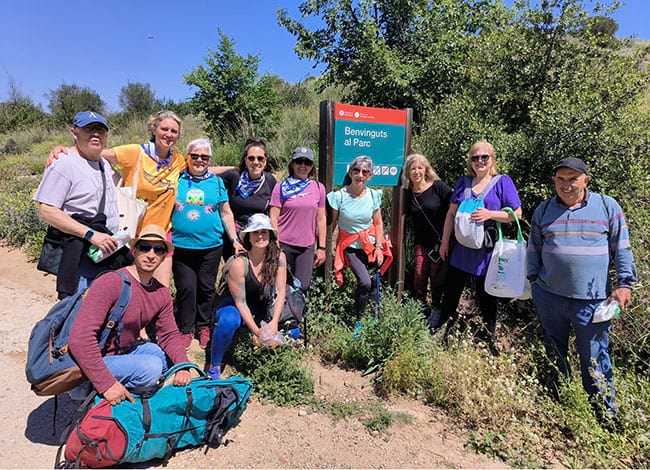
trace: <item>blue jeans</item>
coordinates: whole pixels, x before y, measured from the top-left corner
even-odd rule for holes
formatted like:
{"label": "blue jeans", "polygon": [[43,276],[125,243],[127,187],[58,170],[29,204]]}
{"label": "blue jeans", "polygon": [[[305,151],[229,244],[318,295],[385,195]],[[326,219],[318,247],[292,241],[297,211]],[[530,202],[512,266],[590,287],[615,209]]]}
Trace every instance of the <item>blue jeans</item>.
{"label": "blue jeans", "polygon": [[[121,382],[126,388],[148,387],[156,384],[158,380],[168,367],[167,357],[163,351],[157,344],[149,342],[144,342],[139,344],[131,351],[127,354],[103,357],[104,362],[117,381]],[[73,400],[82,400],[92,391],[92,386],[88,380],[82,383],[68,392]]]}
{"label": "blue jeans", "polygon": [[76,293],[82,292],[91,285],[91,284],[101,271],[101,267],[96,264],[86,256],[84,255],[81,259],[79,267],[79,279]]}
{"label": "blue jeans", "polygon": [[532,283],[533,302],[539,316],[544,332],[545,347],[549,358],[555,361],[560,372],[569,375],[570,369],[567,361],[570,326],[573,326],[576,336],[576,344],[580,359],[582,384],[586,392],[592,397],[601,394],[609,413],[616,414],[615,392],[611,362],[608,350],[610,321],[595,324],[591,321],[595,308],[602,300],[589,300],[565,298],[551,293]]}
{"label": "blue jeans", "polygon": [[231,296],[227,296],[221,300],[216,311],[216,320],[217,322],[212,335],[211,360],[212,365],[220,366],[223,360],[223,358],[231,343],[237,330],[244,324],[241,316]]}
{"label": "blue jeans", "polygon": [[106,356],[102,359],[115,378],[127,388],[144,387],[155,385],[162,375],[167,370],[168,365],[166,356],[162,349],[157,344],[149,342],[144,342],[139,344],[131,351],[127,354],[111,356]]}

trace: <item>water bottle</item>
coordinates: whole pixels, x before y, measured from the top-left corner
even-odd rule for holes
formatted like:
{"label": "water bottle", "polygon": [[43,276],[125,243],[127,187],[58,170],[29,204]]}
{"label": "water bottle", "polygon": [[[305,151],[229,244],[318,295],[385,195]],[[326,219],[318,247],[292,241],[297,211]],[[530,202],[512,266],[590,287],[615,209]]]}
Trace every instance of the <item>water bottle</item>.
{"label": "water bottle", "polygon": [[608,303],[608,300],[606,299],[597,306],[593,313],[592,323],[598,323],[618,318],[621,310],[618,301],[614,300]]}
{"label": "water bottle", "polygon": [[[115,251],[111,253],[104,253],[101,249],[96,246],[92,245],[89,249],[88,255],[94,263],[98,263],[105,259],[109,256],[115,253]],[[118,245],[116,251],[123,247],[130,241],[131,237],[128,231],[124,230],[120,230],[111,236],[117,239]]]}

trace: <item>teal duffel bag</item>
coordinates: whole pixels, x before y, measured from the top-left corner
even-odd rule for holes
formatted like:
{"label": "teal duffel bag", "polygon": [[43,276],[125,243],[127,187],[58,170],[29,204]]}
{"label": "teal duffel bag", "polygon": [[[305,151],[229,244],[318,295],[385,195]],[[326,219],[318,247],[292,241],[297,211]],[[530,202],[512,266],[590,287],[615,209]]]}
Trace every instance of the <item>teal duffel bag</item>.
{"label": "teal duffel bag", "polygon": [[221,380],[211,380],[196,364],[182,363],[170,368],[165,374],[162,383],[169,382],[178,370],[190,368],[198,372],[199,377],[192,379],[189,385],[180,387],[169,384],[133,392],[135,403],[125,401],[113,407],[104,399],[96,398],[94,406],[87,411],[81,420],[72,430],[65,445],[65,461],[60,461],[60,448],[57,457],[57,465],[97,468],[111,466],[122,463],[136,463],[160,458],[165,462],[176,450],[206,445],[215,447],[220,444],[226,431],[237,424],[247,405],[253,386],[250,381],[236,376]]}

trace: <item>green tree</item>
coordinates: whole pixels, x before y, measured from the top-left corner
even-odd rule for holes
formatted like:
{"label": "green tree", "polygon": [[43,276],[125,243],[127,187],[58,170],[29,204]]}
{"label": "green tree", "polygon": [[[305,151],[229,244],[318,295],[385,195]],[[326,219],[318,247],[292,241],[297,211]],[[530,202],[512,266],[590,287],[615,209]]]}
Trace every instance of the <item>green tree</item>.
{"label": "green tree", "polygon": [[49,100],[48,106],[53,117],[56,123],[70,125],[76,113],[85,110],[91,110],[100,113],[104,113],[105,104],[98,93],[88,87],[84,87],[74,84],[67,84],[64,82],[57,88],[48,94]]}
{"label": "green tree", "polygon": [[649,144],[648,115],[639,111],[639,102],[648,86],[648,73],[642,67],[644,51],[632,52],[626,42],[614,39],[603,48],[601,35],[583,27],[590,19],[580,0],[550,0],[531,7],[531,2],[518,2],[511,22],[477,37],[475,50],[468,60],[469,79],[462,91],[430,110],[425,141],[437,143],[427,150],[444,173],[450,169],[450,180],[463,171],[459,157],[475,139],[484,138],[492,139],[499,149],[502,168],[515,178],[525,203],[525,210],[531,211],[542,198],[550,194],[550,175],[553,164],[563,157],[581,156],[600,177],[593,181],[594,189],[608,191],[614,195],[635,177]]}
{"label": "green tree", "polygon": [[214,136],[221,137],[240,134],[258,136],[268,138],[272,135],[279,120],[279,97],[274,85],[277,78],[267,74],[260,76],[258,70],[260,57],[249,55],[242,57],[235,52],[233,42],[219,30],[220,43],[216,51],[209,51],[205,59],[205,65],[200,65],[184,76],[184,82],[199,89],[191,100],[193,107],[204,114],[208,124],[208,131]]}
{"label": "green tree", "polygon": [[9,85],[8,99],[4,102],[0,102],[0,134],[7,133],[26,128],[40,126],[49,124],[49,116],[28,97],[21,92],[14,81],[10,78]]}
{"label": "green tree", "polygon": [[290,17],[286,10],[278,10],[279,23],[297,38],[296,51],[299,57],[309,59],[325,66],[324,84],[344,86],[346,91],[344,98],[357,104],[397,108],[412,107],[417,121],[426,109],[431,107],[445,97],[462,89],[468,77],[465,63],[476,37],[480,32],[491,30],[505,20],[505,8],[499,3],[482,0],[323,0],[303,2],[299,8],[303,18],[318,18],[323,27],[312,29]]}
{"label": "green tree", "polygon": [[126,86],[122,87],[118,96],[118,102],[124,112],[142,115],[149,114],[155,110],[158,106],[159,102],[151,88],[149,83],[128,82]]}

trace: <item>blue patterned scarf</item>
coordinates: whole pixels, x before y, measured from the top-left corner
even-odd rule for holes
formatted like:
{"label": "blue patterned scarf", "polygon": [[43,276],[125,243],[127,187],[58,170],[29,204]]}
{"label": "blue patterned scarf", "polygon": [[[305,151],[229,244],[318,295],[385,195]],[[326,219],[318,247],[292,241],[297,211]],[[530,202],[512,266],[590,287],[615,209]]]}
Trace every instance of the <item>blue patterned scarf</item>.
{"label": "blue patterned scarf", "polygon": [[145,144],[141,144],[141,148],[142,148],[144,152],[157,162],[157,171],[161,171],[160,170],[162,166],[167,167],[169,166],[173,155],[173,151],[174,150],[170,149],[166,159],[161,160],[157,153],[156,148],[154,142],[149,142]]}
{"label": "blue patterned scarf", "polygon": [[265,174],[263,173],[259,179],[255,180],[251,180],[247,170],[241,173],[239,180],[238,185],[236,189],[242,198],[242,199],[246,199],[257,191],[261,188],[265,180]]}
{"label": "blue patterned scarf", "polygon": [[210,178],[214,176],[216,176],[208,170],[204,174],[200,175],[192,175],[187,169],[182,173],[187,177],[188,181],[188,188],[191,188],[192,184],[192,182],[198,182],[209,179]]}
{"label": "blue patterned scarf", "polygon": [[280,191],[280,196],[282,201],[292,197],[300,193],[305,190],[310,183],[312,179],[310,178],[303,180],[290,176],[285,179],[281,184]]}

